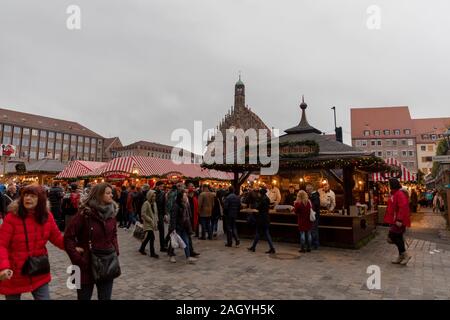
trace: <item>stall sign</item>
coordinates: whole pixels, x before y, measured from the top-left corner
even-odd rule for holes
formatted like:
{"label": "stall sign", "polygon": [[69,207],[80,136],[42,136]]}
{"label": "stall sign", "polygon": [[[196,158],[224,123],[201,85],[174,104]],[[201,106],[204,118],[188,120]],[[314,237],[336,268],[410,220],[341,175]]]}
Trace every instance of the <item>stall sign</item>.
{"label": "stall sign", "polygon": [[1,156],[11,157],[15,157],[16,155],[16,146],[9,144],[1,144],[0,155]]}
{"label": "stall sign", "polygon": [[130,174],[124,173],[117,173],[111,172],[113,173],[108,173],[104,174],[104,177],[110,179],[125,179],[130,177]]}
{"label": "stall sign", "polygon": [[319,147],[317,143],[313,141],[297,141],[299,142],[284,143],[280,144],[279,149],[279,153],[282,155],[286,155],[306,157],[316,155],[319,151]]}

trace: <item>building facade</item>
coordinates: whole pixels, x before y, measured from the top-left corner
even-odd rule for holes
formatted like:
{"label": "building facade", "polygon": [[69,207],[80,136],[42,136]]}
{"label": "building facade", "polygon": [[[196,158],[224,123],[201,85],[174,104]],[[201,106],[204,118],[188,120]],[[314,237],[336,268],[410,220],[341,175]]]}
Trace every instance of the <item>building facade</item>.
{"label": "building facade", "polygon": [[413,173],[417,173],[419,169],[426,174],[430,172],[432,165],[431,157],[435,155],[437,143],[443,136],[442,135],[447,129],[445,124],[450,118],[424,119],[412,119],[407,105],[398,107],[358,108],[351,108],[351,125],[352,145],[363,150],[372,152],[383,159],[394,158],[398,160]]}
{"label": "building facade", "polygon": [[[228,155],[234,151],[232,150],[227,150],[227,131],[230,130],[242,129],[245,133],[248,129],[255,129],[258,133],[258,130],[262,129],[267,131],[267,136],[270,137],[271,131],[266,124],[262,121],[258,115],[253,112],[245,103],[245,86],[241,79],[240,75],[238,80],[235,85],[234,96],[234,104],[220,122],[211,138],[207,141],[207,153],[214,156],[215,150],[210,150],[214,144],[210,144],[215,140],[219,132],[222,136],[223,142],[222,148],[225,160]],[[236,144],[234,152],[236,152]]]}
{"label": "building facade", "polygon": [[114,137],[112,138],[106,138],[104,141],[104,149],[102,162],[108,162],[114,158],[113,156],[114,152],[115,149],[123,147],[122,143],[119,137]]}
{"label": "building facade", "polygon": [[417,146],[418,168],[426,175],[431,173],[433,164],[432,157],[436,155],[438,142],[444,137],[443,135],[448,128],[450,128],[450,118],[430,118],[428,119],[414,119],[414,121],[417,137],[416,136]]}
{"label": "building facade", "polygon": [[133,156],[143,156],[178,161],[182,161],[186,163],[202,163],[202,156],[191,153],[188,151],[180,149],[178,155],[173,153],[174,146],[165,145],[152,142],[144,141],[139,141],[122,147],[112,148],[111,151],[112,158],[120,157]]}
{"label": "building facade", "polygon": [[16,160],[33,161],[46,158],[55,159],[65,162],[73,160],[102,161],[103,157],[103,152],[104,138],[98,134],[75,122],[62,120],[31,114],[5,109],[0,109],[0,141],[4,144],[13,144],[16,148]]}

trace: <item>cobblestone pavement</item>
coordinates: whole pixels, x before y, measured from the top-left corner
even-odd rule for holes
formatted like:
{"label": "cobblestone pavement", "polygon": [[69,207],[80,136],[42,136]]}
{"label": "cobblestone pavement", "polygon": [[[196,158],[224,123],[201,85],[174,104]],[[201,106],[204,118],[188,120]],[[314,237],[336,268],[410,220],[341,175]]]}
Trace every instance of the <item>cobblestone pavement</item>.
{"label": "cobblestone pavement", "polygon": [[[277,254],[272,256],[266,255],[267,244],[264,240],[258,245],[256,253],[250,253],[246,249],[250,244],[250,240],[241,240],[241,248],[225,248],[223,239],[202,241],[194,238],[194,247],[201,255],[196,265],[186,264],[182,252],[178,250],[177,264],[169,263],[167,255],[160,254],[160,260],[141,255],[137,251],[140,242],[133,238],[130,231],[119,230],[120,255],[123,275],[114,282],[113,299],[450,299],[450,250],[435,242],[414,238],[412,234],[408,236],[409,250],[413,257],[407,267],[391,264],[391,260],[397,255],[396,247],[386,242],[387,228],[379,226],[377,237],[361,250],[351,250],[323,247],[311,253],[299,254],[297,245],[276,243]],[[53,279],[51,283],[51,293],[53,299],[76,299],[76,293],[66,287],[67,274],[66,269],[70,263],[65,253],[49,245]],[[366,283],[369,276],[366,269],[371,265],[378,265],[381,270],[381,290],[368,290]],[[31,299],[31,295],[25,294],[23,299]]]}

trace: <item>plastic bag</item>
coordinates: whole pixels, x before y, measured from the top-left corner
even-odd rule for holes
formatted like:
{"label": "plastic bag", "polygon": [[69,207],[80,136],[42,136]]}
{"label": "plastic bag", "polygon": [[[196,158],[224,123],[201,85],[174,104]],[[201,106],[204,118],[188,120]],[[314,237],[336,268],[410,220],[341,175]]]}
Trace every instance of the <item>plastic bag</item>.
{"label": "plastic bag", "polygon": [[170,245],[171,245],[173,249],[175,249],[179,248],[178,235],[174,230],[170,235]]}

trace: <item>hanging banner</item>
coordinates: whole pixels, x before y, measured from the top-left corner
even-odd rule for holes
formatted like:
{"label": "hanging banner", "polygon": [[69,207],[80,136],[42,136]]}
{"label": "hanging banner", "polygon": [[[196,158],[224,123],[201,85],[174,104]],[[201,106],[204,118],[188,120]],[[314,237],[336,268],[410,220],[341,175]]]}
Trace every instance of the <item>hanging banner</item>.
{"label": "hanging banner", "polygon": [[1,144],[0,152],[0,156],[15,157],[16,155],[16,146],[9,144]]}

